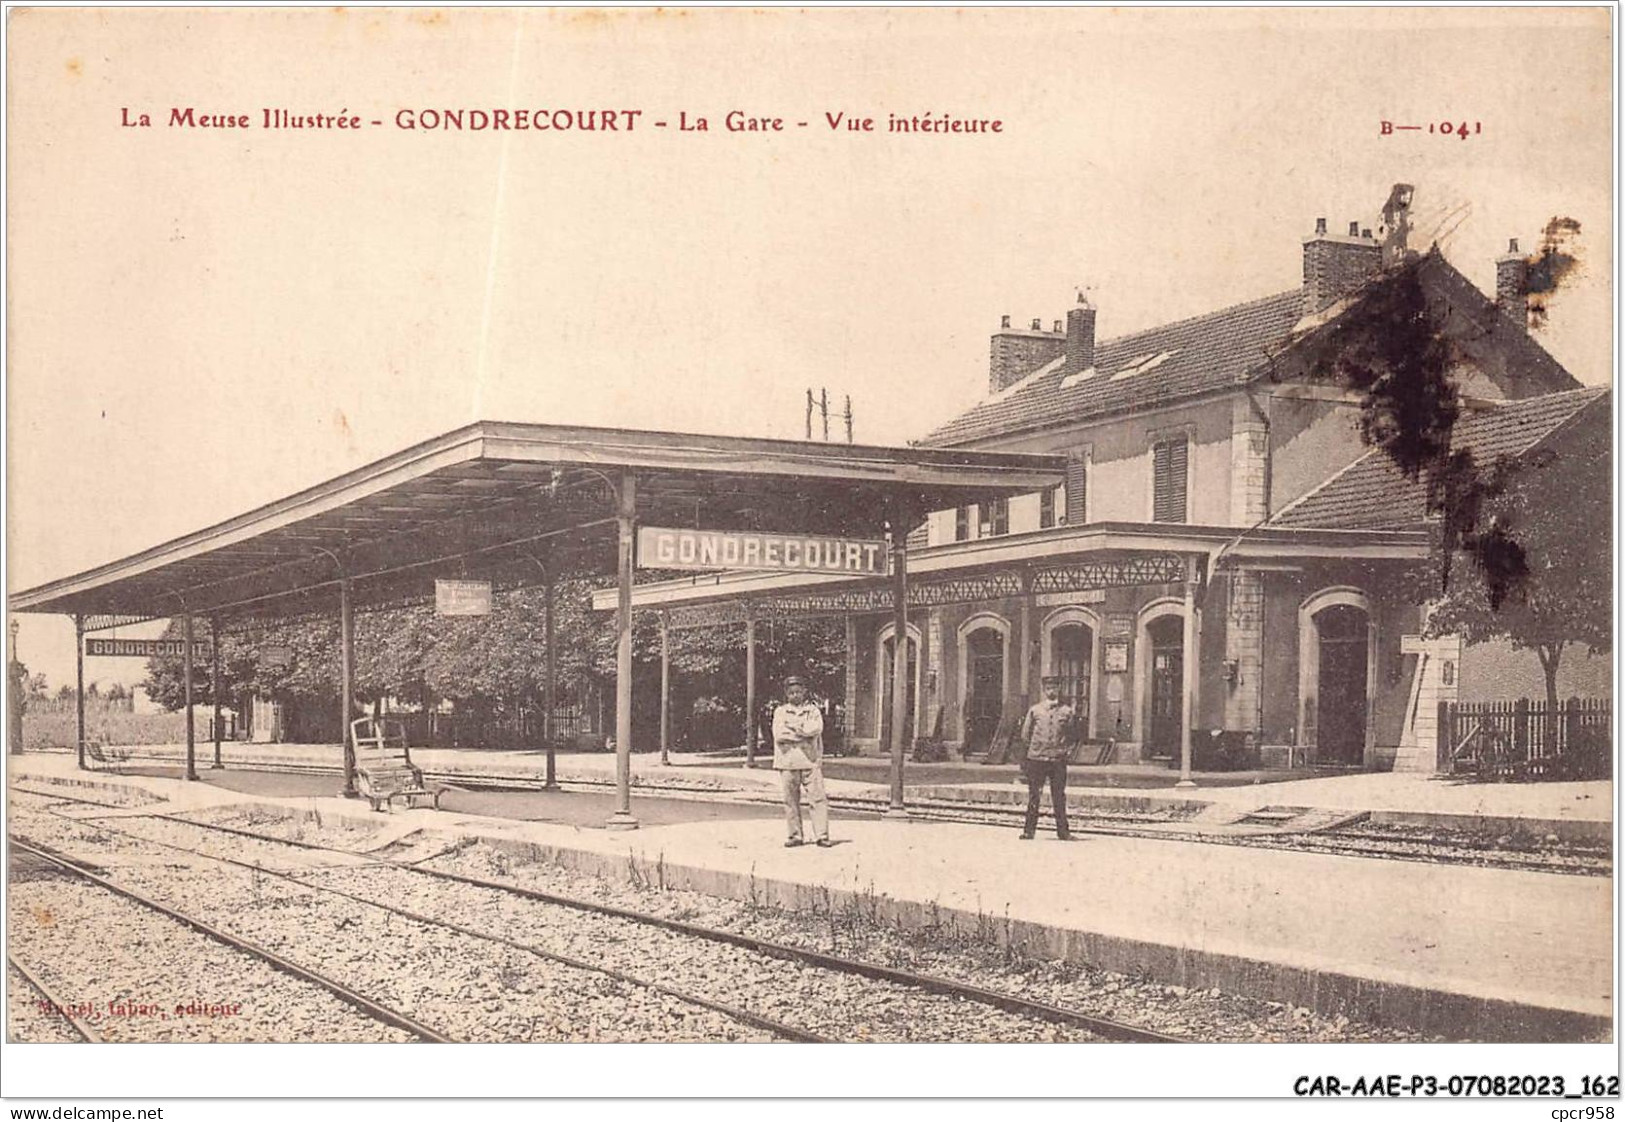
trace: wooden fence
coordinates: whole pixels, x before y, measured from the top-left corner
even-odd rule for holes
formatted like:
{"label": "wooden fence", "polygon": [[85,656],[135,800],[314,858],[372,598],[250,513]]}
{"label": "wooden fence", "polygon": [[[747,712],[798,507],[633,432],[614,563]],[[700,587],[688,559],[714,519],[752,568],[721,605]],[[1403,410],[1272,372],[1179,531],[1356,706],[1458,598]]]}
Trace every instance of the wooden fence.
{"label": "wooden fence", "polygon": [[1611,778],[1612,771],[1611,699],[1572,699],[1558,704],[1554,713],[1546,702],[1523,699],[1507,702],[1439,703],[1437,758],[1439,771],[1474,774],[1485,780],[1570,780]]}

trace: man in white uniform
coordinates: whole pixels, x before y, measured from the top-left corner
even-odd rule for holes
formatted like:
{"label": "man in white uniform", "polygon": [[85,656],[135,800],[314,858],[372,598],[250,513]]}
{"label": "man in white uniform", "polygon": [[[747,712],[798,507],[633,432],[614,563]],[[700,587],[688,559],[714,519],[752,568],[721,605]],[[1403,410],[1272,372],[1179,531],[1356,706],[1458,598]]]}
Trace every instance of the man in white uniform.
{"label": "man in white uniform", "polygon": [[773,720],[774,766],[781,774],[788,838],[785,847],[796,847],[803,844],[801,793],[804,784],[811,804],[812,822],[816,845],[829,848],[828,823],[828,805],[821,768],[823,717],[821,710],[809,700],[805,681],[801,676],[792,674],[784,679],[787,701],[775,709]]}

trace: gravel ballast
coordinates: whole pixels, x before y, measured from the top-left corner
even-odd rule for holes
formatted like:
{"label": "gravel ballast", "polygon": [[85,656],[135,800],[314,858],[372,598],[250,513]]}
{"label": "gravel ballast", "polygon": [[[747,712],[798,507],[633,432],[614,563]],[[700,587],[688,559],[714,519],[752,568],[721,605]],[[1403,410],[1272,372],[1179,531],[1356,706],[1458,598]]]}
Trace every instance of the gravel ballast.
{"label": "gravel ballast", "polygon": [[[41,813],[45,799],[13,801],[28,818],[20,833],[109,866],[108,875],[299,961],[457,1038],[479,1040],[726,1040],[770,1038],[768,1033],[665,995],[319,891],[320,885],[627,972],[843,1040],[1059,1041],[1088,1039],[1090,1034],[973,1003],[781,959],[640,924],[427,877],[345,856],[278,845],[273,836],[353,851],[377,848],[386,825],[328,823],[242,807],[196,812],[197,826],[145,817],[107,818],[106,828]],[[1007,945],[994,916],[970,931],[946,926],[901,932],[887,926],[859,899],[846,908],[794,914],[741,901],[574,873],[477,843],[446,852],[456,839],[421,832],[373,854],[430,859],[429,866],[963,982],[1196,1041],[1403,1041],[1426,1039],[1405,1030],[1318,1016],[1305,1009],[1037,959]],[[199,849],[305,878],[307,885],[184,855],[157,842]],[[205,830],[204,821],[264,834],[264,841]]]}

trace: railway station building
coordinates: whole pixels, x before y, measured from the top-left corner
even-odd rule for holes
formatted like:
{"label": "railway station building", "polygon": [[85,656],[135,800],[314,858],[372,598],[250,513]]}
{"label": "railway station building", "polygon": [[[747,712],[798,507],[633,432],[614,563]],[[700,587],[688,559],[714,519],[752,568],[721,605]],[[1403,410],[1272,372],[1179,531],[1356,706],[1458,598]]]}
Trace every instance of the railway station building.
{"label": "railway station building", "polygon": [[[1609,508],[1610,393],[1584,387],[1528,334],[1526,259],[1513,244],[1497,263],[1498,295],[1487,297],[1435,248],[1421,253],[1404,246],[1403,216],[1388,215],[1391,226],[1330,234],[1323,219],[1303,242],[1301,286],[1130,335],[1097,339],[1097,322],[1110,317],[1080,297],[1063,319],[1015,327],[1007,315],[992,334],[986,398],[914,443],[930,449],[1041,453],[1065,457],[1065,483],[1016,497],[933,511],[911,542],[905,710],[911,735],[938,737],[952,753],[975,757],[1038,692],[1042,677],[1059,676],[1093,737],[1116,740],[1116,762],[1180,761],[1184,723],[1191,723],[1198,750],[1209,731],[1235,732],[1259,765],[1435,770],[1437,709],[1475,681],[1475,660],[1539,683],[1537,656],[1495,643],[1466,648],[1458,637],[1422,638],[1424,606],[1404,577],[1429,557],[1428,487],[1362,438],[1362,395],[1328,374],[1340,347],[1387,329],[1361,300],[1377,280],[1406,270],[1416,303],[1459,360],[1451,372],[1462,410],[1451,439],[1485,464],[1520,456]],[[846,740],[860,753],[887,745],[897,626],[875,586],[810,575],[727,573],[639,586],[633,604],[662,614],[670,626],[714,626],[817,610],[847,617]],[[1567,670],[1606,683],[1607,662],[1571,653]]]}

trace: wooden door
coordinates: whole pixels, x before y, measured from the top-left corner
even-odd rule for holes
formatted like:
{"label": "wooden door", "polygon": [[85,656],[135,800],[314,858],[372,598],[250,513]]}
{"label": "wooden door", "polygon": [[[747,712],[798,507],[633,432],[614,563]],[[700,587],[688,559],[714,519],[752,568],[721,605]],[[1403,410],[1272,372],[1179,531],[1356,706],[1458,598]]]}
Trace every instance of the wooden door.
{"label": "wooden door", "polygon": [[1151,642],[1149,696],[1149,726],[1147,740],[1150,755],[1155,758],[1171,758],[1179,755],[1182,741],[1183,652],[1183,620],[1179,617],[1163,617],[1151,623],[1148,630]]}
{"label": "wooden door", "polygon": [[[886,639],[883,647],[879,731],[880,748],[883,753],[889,751],[891,740],[893,681],[895,645],[893,639]],[[906,644],[906,657],[905,676],[907,693],[904,735],[905,745],[912,743],[915,733],[915,724],[917,697],[915,674],[917,654],[917,644],[911,637]]]}
{"label": "wooden door", "polygon": [[1093,636],[1090,628],[1082,624],[1068,624],[1055,628],[1051,633],[1051,650],[1050,673],[1063,679],[1062,686],[1062,701],[1073,708],[1081,730],[1089,730],[1092,669],[1092,654]]}
{"label": "wooden door", "polygon": [[1004,639],[999,632],[991,628],[981,628],[971,633],[967,641],[967,693],[964,719],[965,753],[985,751],[1004,713]]}
{"label": "wooden door", "polygon": [[1366,613],[1353,606],[1339,605],[1325,609],[1314,617],[1319,632],[1318,719],[1316,738],[1316,763],[1360,767],[1364,762],[1367,716],[1368,627]]}

